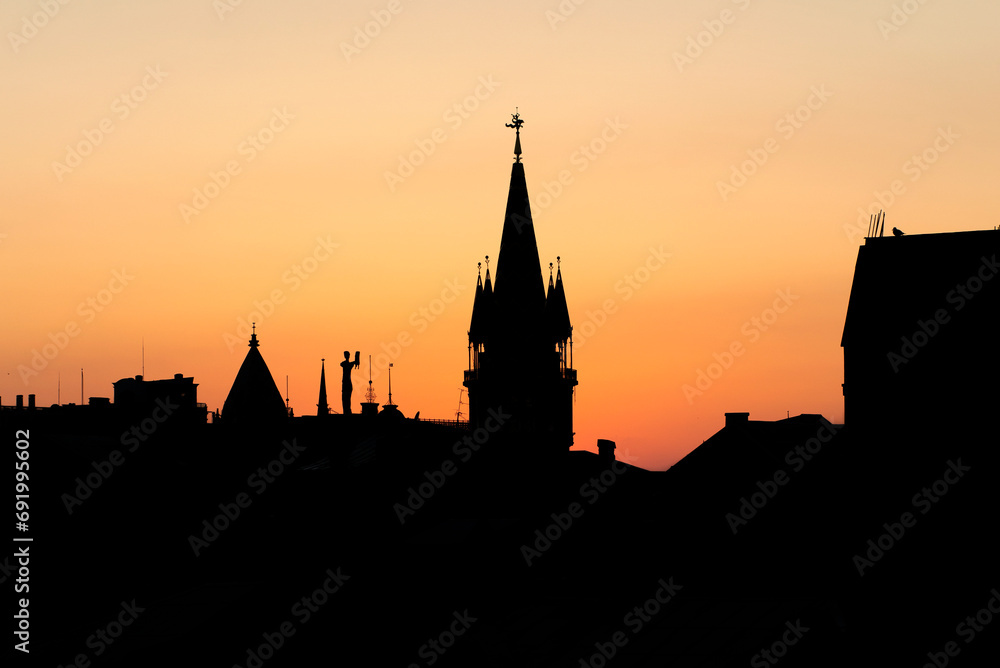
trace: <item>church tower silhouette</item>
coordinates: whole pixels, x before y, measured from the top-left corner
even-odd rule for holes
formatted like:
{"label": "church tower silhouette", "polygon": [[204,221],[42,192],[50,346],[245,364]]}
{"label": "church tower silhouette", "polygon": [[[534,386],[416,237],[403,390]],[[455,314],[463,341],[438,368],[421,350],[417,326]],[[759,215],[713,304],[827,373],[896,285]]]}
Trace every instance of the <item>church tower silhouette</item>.
{"label": "church tower silhouette", "polygon": [[553,279],[551,263],[548,293],[542,275],[521,154],[519,131],[524,122],[516,112],[508,126],[516,130],[515,151],[495,279],[491,279],[488,255],[485,282],[481,274],[478,278],[469,333],[469,366],[463,384],[468,389],[470,424],[473,428],[485,425],[500,412],[511,415],[504,423],[504,432],[519,441],[536,443],[548,453],[565,452],[573,443],[572,408],[577,376],[572,364],[572,331],[560,267]]}

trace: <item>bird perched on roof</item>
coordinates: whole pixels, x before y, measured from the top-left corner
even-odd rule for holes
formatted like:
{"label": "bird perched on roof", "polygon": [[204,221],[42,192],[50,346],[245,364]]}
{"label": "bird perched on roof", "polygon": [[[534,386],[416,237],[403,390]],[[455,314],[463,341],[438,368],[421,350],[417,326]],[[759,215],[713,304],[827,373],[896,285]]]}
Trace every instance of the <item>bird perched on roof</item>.
{"label": "bird perched on roof", "polygon": [[893,226],[892,231],[894,236],[903,236],[904,232]]}

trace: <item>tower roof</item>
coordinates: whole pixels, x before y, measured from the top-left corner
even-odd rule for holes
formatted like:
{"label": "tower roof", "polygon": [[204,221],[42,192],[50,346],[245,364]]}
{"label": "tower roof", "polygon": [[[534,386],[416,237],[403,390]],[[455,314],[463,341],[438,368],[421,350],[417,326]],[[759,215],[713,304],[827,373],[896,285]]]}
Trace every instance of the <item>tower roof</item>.
{"label": "tower roof", "polygon": [[481,273],[478,277],[469,334],[471,343],[483,343],[487,338],[493,311],[493,294],[489,268],[489,260],[487,255],[486,283],[484,287]]}
{"label": "tower roof", "polygon": [[555,281],[552,280],[550,264],[550,276],[549,287],[545,305],[545,319],[552,342],[563,341],[570,338],[572,330],[561,274],[561,267],[557,268]]}
{"label": "tower roof", "polygon": [[520,149],[519,130],[523,122],[516,113],[513,124],[507,124],[518,131],[515,147],[516,162],[512,165],[512,169],[495,280],[495,292],[498,303],[512,314],[515,310],[525,316],[540,315],[544,305],[545,293],[524,170],[524,165],[520,161]]}
{"label": "tower roof", "polygon": [[250,349],[239,370],[223,407],[223,420],[237,424],[263,425],[283,421],[287,416],[285,404],[269,370],[258,349],[259,343],[254,330],[249,343]]}

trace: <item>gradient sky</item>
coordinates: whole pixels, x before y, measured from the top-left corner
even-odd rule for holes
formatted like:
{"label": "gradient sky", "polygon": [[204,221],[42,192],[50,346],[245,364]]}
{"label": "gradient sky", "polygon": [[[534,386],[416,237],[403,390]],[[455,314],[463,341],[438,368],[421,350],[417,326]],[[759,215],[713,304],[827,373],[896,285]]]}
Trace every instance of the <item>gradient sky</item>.
{"label": "gradient sky", "polygon": [[[523,156],[543,267],[560,255],[575,336],[577,448],[595,450],[597,437],[617,440],[620,457],[645,468],[666,468],[722,427],[724,411],[750,411],[751,419],[772,420],[805,412],[843,421],[841,334],[856,256],[870,210],[886,209],[887,223],[911,234],[991,228],[1000,222],[992,202],[997,194],[1000,4],[991,1],[715,0],[706,2],[562,1],[319,2],[314,0],[6,1],[0,9],[0,79],[3,83],[0,240],[2,403],[33,392],[41,405],[55,404],[60,377],[63,403],[80,401],[80,368],[86,368],[86,396],[112,396],[112,381],[141,372],[143,339],[146,377],[195,376],[201,401],[220,409],[247,349],[245,321],[255,318],[263,356],[297,414],[315,413],[321,357],[331,364],[331,403],[339,408],[338,363],[346,349],[393,362],[393,398],[406,415],[451,418],[458,406],[478,261],[498,254],[514,136],[504,125],[517,105],[523,117]],[[376,367],[377,402],[386,401],[386,374]],[[355,372],[355,403],[366,385],[367,371]]]}

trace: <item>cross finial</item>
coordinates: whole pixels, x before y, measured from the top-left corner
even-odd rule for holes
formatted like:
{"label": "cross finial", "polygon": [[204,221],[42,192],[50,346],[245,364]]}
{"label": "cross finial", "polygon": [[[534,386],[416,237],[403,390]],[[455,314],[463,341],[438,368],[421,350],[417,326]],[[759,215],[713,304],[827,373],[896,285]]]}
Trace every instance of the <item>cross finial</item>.
{"label": "cross finial", "polygon": [[506,127],[515,129],[516,133],[516,139],[514,153],[515,151],[515,161],[519,164],[521,155],[521,149],[519,137],[519,131],[524,122],[520,117],[517,106],[515,107],[516,113],[512,115],[512,122],[506,124]]}

